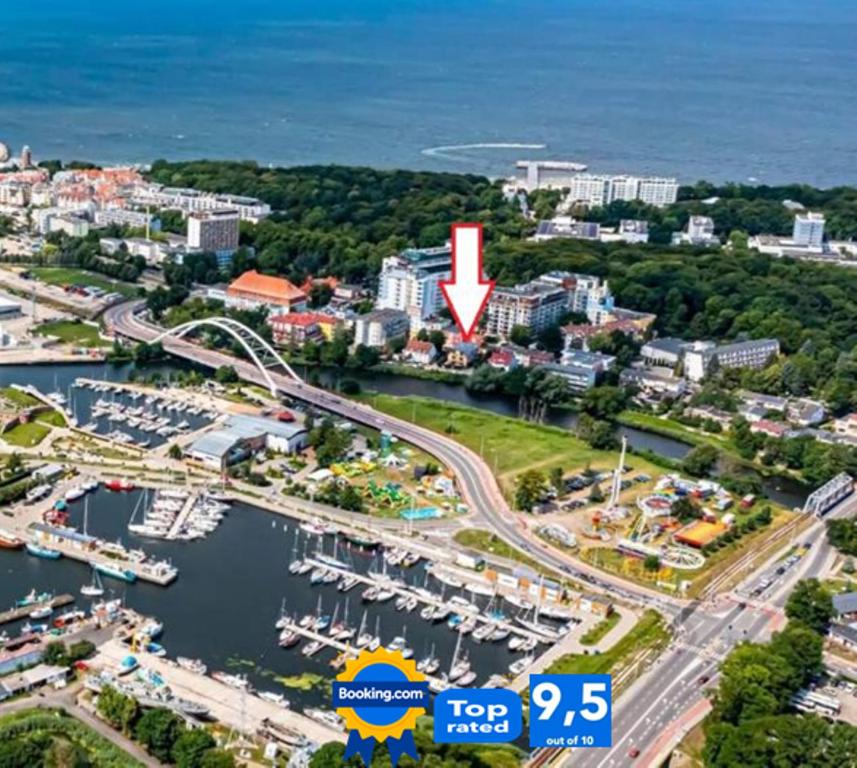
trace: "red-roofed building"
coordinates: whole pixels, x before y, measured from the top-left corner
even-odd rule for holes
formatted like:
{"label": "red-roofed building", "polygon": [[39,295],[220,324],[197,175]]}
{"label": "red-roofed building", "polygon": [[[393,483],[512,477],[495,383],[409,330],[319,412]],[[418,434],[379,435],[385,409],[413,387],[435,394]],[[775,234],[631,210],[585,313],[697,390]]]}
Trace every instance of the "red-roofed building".
{"label": "red-roofed building", "polygon": [[339,323],[336,318],[322,313],[302,312],[294,312],[270,316],[266,322],[271,326],[275,343],[282,345],[296,344],[302,345],[309,340],[331,340]]}
{"label": "red-roofed building", "polygon": [[493,368],[503,370],[507,372],[518,364],[516,357],[513,351],[508,349],[497,349],[492,352],[486,363]]}
{"label": "red-roofed building", "polygon": [[404,349],[404,356],[413,362],[422,365],[428,365],[432,363],[437,356],[437,351],[435,345],[428,341],[422,341],[412,337],[407,343]]}
{"label": "red-roofed building", "polygon": [[787,426],[781,423],[763,419],[751,423],[750,428],[750,432],[763,434],[777,438],[782,438],[788,430]]}
{"label": "red-roofed building", "polygon": [[300,288],[305,294],[309,295],[314,285],[326,285],[333,291],[335,291],[339,284],[339,280],[334,276],[316,278],[311,275],[310,274]]}
{"label": "red-roofed building", "polygon": [[306,294],[285,278],[264,275],[253,269],[244,273],[229,285],[226,292],[226,306],[244,309],[255,309],[266,306],[271,312],[286,313],[303,311],[306,306]]}

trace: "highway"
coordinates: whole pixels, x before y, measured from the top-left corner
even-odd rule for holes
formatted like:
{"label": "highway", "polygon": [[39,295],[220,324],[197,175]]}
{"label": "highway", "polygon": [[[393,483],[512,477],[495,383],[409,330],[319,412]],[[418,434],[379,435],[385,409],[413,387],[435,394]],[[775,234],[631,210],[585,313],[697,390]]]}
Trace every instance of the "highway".
{"label": "highway", "polygon": [[[649,670],[625,691],[613,707],[613,748],[573,751],[563,764],[571,768],[603,768],[632,764],[646,767],[660,765],[669,750],[682,739],[684,730],[707,712],[706,689],[716,684],[719,664],[731,648],[743,640],[764,641],[786,622],[782,612],[789,594],[799,579],[824,576],[833,555],[832,549],[826,540],[824,522],[819,520],[795,539],[790,539],[761,567],[729,593],[687,611],[684,620],[677,623],[674,641]],[[857,495],[852,495],[832,510],[826,517],[849,517],[857,513]],[[781,573],[788,550],[800,543],[810,543],[808,553]],[[635,760],[628,755],[635,748],[641,753]],[[769,580],[771,584],[759,593],[760,585]]]}
{"label": "highway", "polygon": [[[478,522],[507,542],[531,553],[545,565],[587,584],[593,589],[608,592],[623,599],[656,608],[673,616],[686,602],[612,576],[549,547],[526,529],[510,509],[494,476],[484,459],[465,446],[436,432],[374,410],[369,406],[293,379],[272,369],[267,370],[279,390],[289,397],[301,400],[350,420],[380,430],[384,430],[434,456],[454,472],[463,499]],[[267,382],[255,364],[216,350],[206,349],[189,341],[167,336],[160,342],[168,353],[214,368],[224,365],[232,365],[242,379],[267,386]],[[111,332],[135,341],[152,342],[164,329],[149,322],[141,315],[145,302],[131,301],[109,308],[104,315],[105,325]]]}

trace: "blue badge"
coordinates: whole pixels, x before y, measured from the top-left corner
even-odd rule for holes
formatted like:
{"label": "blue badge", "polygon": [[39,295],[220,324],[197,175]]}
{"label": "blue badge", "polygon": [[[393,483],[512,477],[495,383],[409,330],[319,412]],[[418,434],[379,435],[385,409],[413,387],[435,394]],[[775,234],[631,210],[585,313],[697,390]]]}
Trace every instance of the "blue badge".
{"label": "blue badge", "polygon": [[449,689],[436,696],[434,707],[434,742],[439,743],[501,743],[513,741],[520,735],[522,724],[522,701],[516,692],[503,689]]}
{"label": "blue badge", "polygon": [[530,747],[612,747],[612,714],[611,675],[601,674],[544,674],[530,676],[529,700],[530,704]]}

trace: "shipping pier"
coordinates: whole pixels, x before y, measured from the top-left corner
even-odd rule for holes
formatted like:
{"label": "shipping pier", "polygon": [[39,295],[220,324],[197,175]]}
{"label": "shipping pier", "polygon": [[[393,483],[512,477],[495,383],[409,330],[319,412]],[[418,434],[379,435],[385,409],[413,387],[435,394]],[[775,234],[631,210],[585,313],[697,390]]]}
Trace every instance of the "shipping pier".
{"label": "shipping pier", "polygon": [[41,602],[28,603],[27,605],[19,606],[0,613],[0,626],[13,622],[28,618],[31,612],[36,609],[48,607],[55,609],[63,607],[72,604],[76,598],[69,594],[63,594]]}

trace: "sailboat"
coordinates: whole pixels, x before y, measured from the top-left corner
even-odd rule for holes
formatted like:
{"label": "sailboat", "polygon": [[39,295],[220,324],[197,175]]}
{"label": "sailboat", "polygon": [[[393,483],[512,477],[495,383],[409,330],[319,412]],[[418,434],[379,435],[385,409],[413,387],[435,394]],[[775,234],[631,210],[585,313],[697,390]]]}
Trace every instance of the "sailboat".
{"label": "sailboat", "polygon": [[430,653],[418,661],[416,667],[417,671],[427,675],[432,675],[437,672],[440,666],[440,661],[435,654],[435,647],[433,643]]}
{"label": "sailboat", "polygon": [[470,663],[465,656],[459,657],[461,645],[462,637],[459,633],[456,644],[448,676],[449,682],[454,682],[465,675],[470,672]]}
{"label": "sailboat", "polygon": [[92,581],[88,584],[81,587],[80,591],[83,596],[88,597],[99,597],[103,595],[105,591],[101,579],[100,575],[97,570],[93,569],[92,572]]}
{"label": "sailboat", "polygon": [[364,610],[359,627],[355,644],[357,648],[362,648],[369,645],[373,639],[373,636],[366,631],[367,623],[367,612]]}

